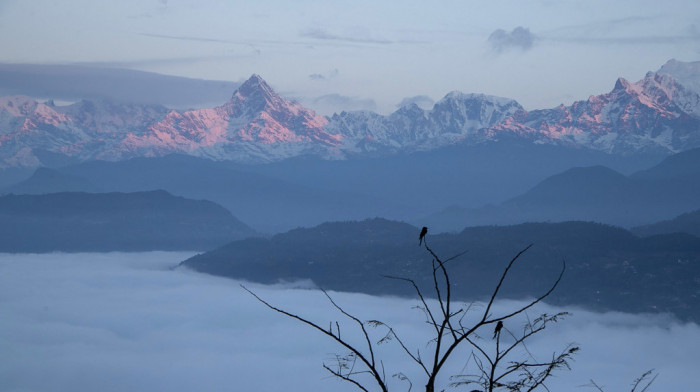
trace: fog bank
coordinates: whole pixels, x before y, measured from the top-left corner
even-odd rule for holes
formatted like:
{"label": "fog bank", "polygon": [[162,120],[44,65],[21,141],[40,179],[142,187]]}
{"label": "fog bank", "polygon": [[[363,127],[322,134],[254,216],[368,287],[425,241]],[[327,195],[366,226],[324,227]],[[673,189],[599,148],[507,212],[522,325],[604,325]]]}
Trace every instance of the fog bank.
{"label": "fog bank", "polygon": [[[332,378],[320,365],[340,349],[319,333],[267,309],[239,287],[239,282],[170,267],[193,254],[185,252],[19,255],[0,253],[0,390],[7,391],[260,391],[311,391],[316,390],[355,391],[352,386]],[[693,374],[700,366],[700,328],[695,324],[681,324],[667,316],[634,315],[618,313],[599,314],[579,309],[560,309],[543,305],[529,315],[569,310],[573,315],[530,342],[528,349],[544,358],[572,341],[582,348],[572,365],[574,370],[558,372],[549,384],[551,390],[594,390],[583,386],[593,379],[608,391],[628,391],[633,379],[652,367],[660,374],[650,391],[687,391],[696,389]],[[376,297],[360,294],[332,293],[337,303],[364,320],[379,319],[393,326],[399,335],[424,352],[429,333],[414,300]],[[249,288],[270,302],[308,317],[322,324],[342,319],[318,290],[293,289],[289,285],[267,286],[249,284]],[[424,382],[419,371],[392,343],[380,346],[388,376],[400,370],[411,377],[416,391]],[[461,372],[467,364],[467,352],[450,366],[452,372]],[[514,308],[517,301],[498,302],[494,314]],[[394,390],[407,390],[407,385],[395,379],[389,381]],[[342,326],[349,339],[355,339],[350,325]],[[506,327],[516,331],[521,326],[507,323]]]}

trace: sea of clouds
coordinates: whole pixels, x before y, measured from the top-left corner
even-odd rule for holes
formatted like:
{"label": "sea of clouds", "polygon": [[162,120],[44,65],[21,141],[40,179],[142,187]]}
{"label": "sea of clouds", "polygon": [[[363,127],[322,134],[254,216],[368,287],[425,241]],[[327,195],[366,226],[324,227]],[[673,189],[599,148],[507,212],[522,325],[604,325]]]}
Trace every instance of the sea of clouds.
{"label": "sea of clouds", "polygon": [[[69,254],[0,254],[0,391],[338,391],[354,391],[353,386],[329,376],[321,363],[333,364],[333,355],[344,351],[319,332],[268,309],[240,287],[240,282],[173,267],[193,253],[181,252],[152,252],[144,253]],[[543,305],[528,313],[533,317],[542,312],[570,311],[573,315],[529,341],[528,350],[543,360],[572,342],[581,347],[569,371],[561,371],[547,384],[552,391],[594,391],[589,385],[592,378],[608,392],[629,391],[632,380],[651,368],[659,375],[650,391],[697,391],[696,373],[700,366],[700,328],[695,323],[681,323],[666,315],[602,314],[574,308],[560,309]],[[378,319],[390,324],[405,342],[425,355],[429,350],[430,329],[420,311],[413,308],[416,300],[331,292],[337,303],[363,320]],[[320,291],[281,284],[273,286],[247,284],[248,288],[270,302],[326,326],[331,321],[344,320]],[[416,392],[424,383],[420,369],[405,356],[394,342],[378,347],[392,390],[407,391],[408,383],[390,376],[400,371],[411,378]],[[444,375],[467,372],[474,368],[467,351],[459,352]],[[342,322],[342,336],[360,345],[362,338],[350,323]],[[499,301],[493,311],[495,316],[522,304],[515,301]],[[512,321],[505,326],[516,333],[522,325]],[[370,331],[374,340],[383,337],[382,329]],[[489,331],[483,331],[485,346],[492,343]],[[450,379],[443,377],[441,387],[447,387]]]}

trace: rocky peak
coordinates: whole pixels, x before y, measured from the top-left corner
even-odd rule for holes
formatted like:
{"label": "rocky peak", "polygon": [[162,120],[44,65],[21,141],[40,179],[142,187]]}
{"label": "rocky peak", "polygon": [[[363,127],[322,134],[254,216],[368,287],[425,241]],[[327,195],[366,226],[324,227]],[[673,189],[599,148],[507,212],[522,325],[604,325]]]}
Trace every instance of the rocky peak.
{"label": "rocky peak", "polygon": [[248,97],[260,96],[267,97],[273,97],[277,96],[276,92],[266,83],[262,77],[256,74],[254,74],[239,87],[234,95],[235,96],[237,92],[240,96]]}
{"label": "rocky peak", "polygon": [[625,78],[619,77],[621,78],[618,78],[613,89],[610,93],[623,93],[627,92],[628,93],[630,89],[632,84],[627,80]]}
{"label": "rocky peak", "polygon": [[279,110],[281,106],[285,106],[286,101],[281,97],[257,74],[253,74],[250,78],[239,87],[234,93],[229,103],[234,106],[244,105],[249,109],[255,111],[263,111],[268,107],[272,107]]}
{"label": "rocky peak", "polygon": [[392,114],[392,116],[400,115],[411,116],[421,116],[425,115],[425,111],[419,107],[416,103],[410,103],[401,107]]}

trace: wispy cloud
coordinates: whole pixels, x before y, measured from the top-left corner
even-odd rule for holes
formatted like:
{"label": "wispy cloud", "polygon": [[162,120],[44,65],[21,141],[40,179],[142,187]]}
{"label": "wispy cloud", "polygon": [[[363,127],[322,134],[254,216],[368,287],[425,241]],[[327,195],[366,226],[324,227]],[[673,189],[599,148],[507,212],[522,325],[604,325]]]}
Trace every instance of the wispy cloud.
{"label": "wispy cloud", "polygon": [[524,50],[528,50],[532,48],[536,37],[531,33],[529,29],[519,26],[508,32],[502,29],[498,29],[491,33],[487,41],[491,46],[492,49],[497,52],[502,52],[510,49],[517,48]]}
{"label": "wispy cloud", "polygon": [[40,98],[52,98],[58,100],[74,101],[80,99],[107,99],[125,102],[160,104],[173,108],[209,107],[221,104],[230,98],[231,94],[239,84],[225,81],[207,81],[120,68],[114,63],[101,63],[97,66],[91,66],[86,63],[78,64],[0,64],[0,94],[20,94]]}
{"label": "wispy cloud", "polygon": [[[140,36],[159,39],[213,43],[240,45],[253,47],[258,46],[283,47],[292,46],[298,46],[309,47],[309,40],[263,40],[259,39],[239,40],[235,40],[185,35],[174,35],[150,33],[138,33]],[[359,40],[345,40],[339,39],[338,42],[315,42],[314,45],[319,46],[336,46],[340,45],[351,46],[356,46],[361,43],[366,43],[369,41]],[[332,41],[331,37],[325,40]],[[390,43],[388,40],[386,43]]]}
{"label": "wispy cloud", "polygon": [[119,68],[137,68],[153,66],[167,66],[172,65],[195,64],[205,61],[226,61],[244,59],[259,56],[261,52],[253,46],[249,51],[238,54],[220,55],[198,55],[175,57],[151,58],[147,58],[119,61],[99,61],[83,62],[65,63],[68,65],[78,65]]}
{"label": "wispy cloud", "polygon": [[248,42],[242,41],[238,41],[219,39],[202,37],[192,36],[164,35],[166,34],[141,33],[139,35],[148,37],[169,39],[176,40],[190,41],[203,42],[224,43],[243,44],[248,44]]}
{"label": "wispy cloud", "polygon": [[383,45],[395,43],[394,41],[381,39],[377,39],[362,37],[358,37],[344,36],[333,34],[325,30],[317,28],[311,28],[313,29],[308,29],[301,32],[300,35],[307,38],[311,38],[319,40],[328,40],[355,43],[384,44]]}

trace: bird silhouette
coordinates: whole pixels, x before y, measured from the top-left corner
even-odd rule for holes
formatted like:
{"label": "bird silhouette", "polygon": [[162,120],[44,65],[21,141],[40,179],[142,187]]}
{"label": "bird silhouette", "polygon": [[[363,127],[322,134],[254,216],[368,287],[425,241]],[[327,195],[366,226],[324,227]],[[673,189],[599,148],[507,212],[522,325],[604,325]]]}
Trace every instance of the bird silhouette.
{"label": "bird silhouette", "polygon": [[428,229],[427,227],[423,227],[421,230],[419,237],[419,246],[422,245],[423,241],[424,238],[427,233]]}
{"label": "bird silhouette", "polygon": [[494,340],[498,335],[503,327],[503,325],[502,321],[498,321],[498,322],[494,330],[494,338],[493,336]]}

